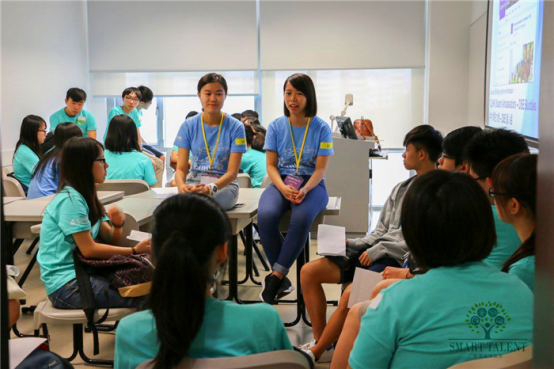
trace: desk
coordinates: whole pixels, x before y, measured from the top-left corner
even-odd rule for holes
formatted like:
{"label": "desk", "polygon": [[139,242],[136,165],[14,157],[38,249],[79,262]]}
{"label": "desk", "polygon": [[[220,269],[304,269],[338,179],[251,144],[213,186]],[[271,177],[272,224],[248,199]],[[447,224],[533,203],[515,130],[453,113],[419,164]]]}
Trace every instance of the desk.
{"label": "desk", "polygon": [[[121,199],[124,197],[124,191],[97,191],[97,196],[100,202],[105,205]],[[53,194],[51,195],[42,197],[31,200],[27,200],[30,201],[46,201],[50,202],[55,196],[57,194]]]}
{"label": "desk", "polygon": [[15,201],[23,200],[26,198],[22,197],[3,197],[3,204],[5,205],[11,203]]}

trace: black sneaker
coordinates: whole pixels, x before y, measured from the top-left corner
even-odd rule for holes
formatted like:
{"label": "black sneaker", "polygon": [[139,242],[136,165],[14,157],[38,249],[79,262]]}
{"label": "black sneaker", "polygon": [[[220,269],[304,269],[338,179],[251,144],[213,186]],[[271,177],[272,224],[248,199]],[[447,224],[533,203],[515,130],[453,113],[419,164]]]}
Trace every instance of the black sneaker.
{"label": "black sneaker", "polygon": [[285,296],[289,294],[293,291],[294,291],[294,286],[292,286],[291,281],[285,276],[282,281],[282,283],[277,293],[277,299],[280,299]]}
{"label": "black sneaker", "polygon": [[260,300],[269,304],[273,305],[277,304],[276,298],[283,282],[283,280],[272,274],[268,274],[262,281],[262,291],[259,296]]}

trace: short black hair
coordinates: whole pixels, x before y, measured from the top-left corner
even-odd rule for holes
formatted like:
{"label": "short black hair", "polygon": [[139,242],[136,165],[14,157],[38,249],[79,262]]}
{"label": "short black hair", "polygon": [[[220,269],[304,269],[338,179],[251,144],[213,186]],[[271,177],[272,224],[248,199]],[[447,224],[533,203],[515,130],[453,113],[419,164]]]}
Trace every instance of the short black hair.
{"label": "short black hair", "polygon": [[253,117],[258,119],[259,118],[259,114],[256,111],[252,110],[245,110],[240,114],[241,116],[241,118],[249,117]]}
{"label": "short black hair", "polygon": [[253,140],[255,133],[253,129],[250,125],[244,124],[245,133],[247,145],[250,146],[252,145]]}
{"label": "short black hair", "polygon": [[464,149],[473,136],[482,131],[480,127],[471,126],[467,126],[456,129],[452,131],[444,138],[443,143],[443,153],[447,154],[455,159],[455,165],[457,166],[461,164],[465,161],[464,154]]}
{"label": "short black hair", "polygon": [[228,88],[227,83],[225,79],[222,75],[215,73],[209,73],[205,75],[199,80],[197,87],[197,92],[200,93],[201,89],[206,85],[210,83],[220,83],[224,90],[226,96],[228,93]]}
{"label": "short black hair", "polygon": [[134,87],[129,87],[125,89],[122,94],[122,98],[133,93],[135,93],[140,102],[142,98],[142,96],[141,92],[138,88]]}
{"label": "short black hair", "polygon": [[491,177],[494,167],[504,159],[513,155],[523,153],[529,153],[529,149],[523,136],[513,131],[504,129],[492,129],[483,131],[473,136],[473,137],[467,145],[464,152],[464,156],[472,170],[481,178]]}
{"label": "short black hair", "polygon": [[105,148],[112,152],[117,153],[137,151],[141,151],[138,141],[138,135],[136,126],[132,118],[126,115],[122,114],[113,117],[110,121],[105,141]]}
{"label": "short black hair", "polygon": [[241,118],[241,113],[234,113],[233,112],[232,117],[240,121],[242,117]]}
{"label": "short black hair", "polygon": [[139,86],[137,88],[140,92],[141,96],[140,98],[140,102],[142,102],[147,103],[152,102],[154,96],[153,91],[149,88],[143,85]]}
{"label": "short black hair", "polygon": [[[317,115],[317,100],[315,88],[314,84],[311,78],[304,74],[300,73],[296,73],[288,77],[285,82],[283,86],[283,92],[285,92],[287,83],[289,83],[297,90],[303,93],[306,97],[307,101],[305,111],[305,117],[313,117]],[[289,117],[290,113],[284,101],[284,112],[285,116]]]}
{"label": "short black hair", "polygon": [[428,155],[432,162],[436,162],[439,158],[442,152],[442,147],[443,137],[441,133],[429,125],[421,125],[415,127],[406,134],[403,144],[406,148],[407,144],[411,144],[418,150],[424,150]]}
{"label": "short black hair", "polygon": [[198,115],[198,112],[194,111],[189,111],[189,114],[188,112],[185,119],[187,119],[195,116]]}
{"label": "short black hair", "polygon": [[85,102],[87,98],[87,95],[85,91],[79,88],[74,87],[67,90],[66,96],[66,100],[70,99],[75,102]]}
{"label": "short black hair", "polygon": [[468,262],[480,261],[488,256],[496,242],[496,236],[495,225],[491,207],[487,196],[477,182],[468,175],[463,173],[436,170],[417,177],[412,183],[403,200],[401,212],[402,232],[408,247],[418,266],[424,269],[429,269],[444,266],[453,266]]}

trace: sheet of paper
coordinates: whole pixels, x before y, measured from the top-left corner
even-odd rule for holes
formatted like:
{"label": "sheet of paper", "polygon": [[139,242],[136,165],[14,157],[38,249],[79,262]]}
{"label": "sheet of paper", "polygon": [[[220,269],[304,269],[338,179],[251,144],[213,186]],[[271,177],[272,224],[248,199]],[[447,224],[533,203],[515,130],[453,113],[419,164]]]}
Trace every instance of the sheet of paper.
{"label": "sheet of paper", "polygon": [[371,271],[361,268],[356,268],[349,301],[348,308],[350,308],[357,303],[369,300],[374,287],[383,279],[382,275],[379,273]]}
{"label": "sheet of paper", "polygon": [[318,255],[337,256],[346,256],[346,246],[345,227],[336,226],[321,224],[318,227],[318,236],[317,240],[318,244]]}
{"label": "sheet of paper", "polygon": [[46,338],[23,338],[9,339],[10,369],[14,369],[32,352],[39,346],[43,343],[46,342]]}
{"label": "sheet of paper", "polygon": [[165,195],[174,195],[178,193],[177,187],[166,187],[162,188],[152,188],[151,190],[158,194]]}
{"label": "sheet of paper", "polygon": [[133,230],[132,230],[129,236],[127,236],[127,239],[139,242],[143,241],[143,240],[151,238],[151,234],[150,233]]}

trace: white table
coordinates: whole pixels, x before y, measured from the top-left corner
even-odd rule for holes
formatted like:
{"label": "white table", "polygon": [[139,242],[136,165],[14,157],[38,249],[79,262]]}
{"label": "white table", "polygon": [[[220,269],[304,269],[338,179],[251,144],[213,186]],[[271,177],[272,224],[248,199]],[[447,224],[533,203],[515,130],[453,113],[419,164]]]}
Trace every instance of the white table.
{"label": "white table", "polygon": [[[124,191],[97,191],[97,196],[99,200],[102,204],[109,204],[118,200],[122,199],[124,196]],[[49,202],[55,197],[55,193],[51,195],[42,197],[31,200],[27,200],[30,201],[49,201]]]}
{"label": "white table", "polygon": [[22,197],[3,197],[3,204],[5,205],[11,203],[15,201],[23,200],[26,198]]}

